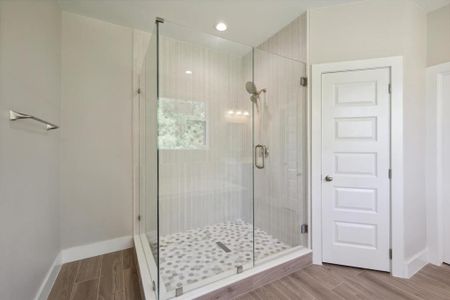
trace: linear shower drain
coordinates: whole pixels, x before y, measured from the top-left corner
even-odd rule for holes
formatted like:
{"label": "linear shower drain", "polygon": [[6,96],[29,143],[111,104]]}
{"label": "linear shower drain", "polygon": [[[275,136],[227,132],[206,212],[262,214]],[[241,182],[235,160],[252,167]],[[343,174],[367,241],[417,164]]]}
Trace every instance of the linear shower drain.
{"label": "linear shower drain", "polygon": [[221,242],[216,242],[217,246],[221,248],[224,252],[228,253],[232,251]]}

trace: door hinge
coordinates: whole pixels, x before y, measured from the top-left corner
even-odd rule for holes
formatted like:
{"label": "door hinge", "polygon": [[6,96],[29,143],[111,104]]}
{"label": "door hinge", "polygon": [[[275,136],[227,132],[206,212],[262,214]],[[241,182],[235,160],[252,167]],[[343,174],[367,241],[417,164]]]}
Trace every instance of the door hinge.
{"label": "door hinge", "polygon": [[241,265],[237,266],[236,267],[236,273],[239,274],[243,272],[243,266]]}
{"label": "door hinge", "polygon": [[392,169],[389,169],[388,172],[388,178],[391,179],[392,177]]}
{"label": "door hinge", "polygon": [[308,83],[308,78],[306,77],[301,77],[300,80],[300,85],[304,87],[307,87]]}
{"label": "door hinge", "polygon": [[156,285],[155,281],[152,281],[152,290],[155,291],[156,291]]}
{"label": "door hinge", "polygon": [[388,91],[390,95],[392,92],[392,86],[390,83],[388,86]]}
{"label": "door hinge", "polygon": [[302,224],[300,227],[300,231],[303,235],[304,234],[308,233],[308,224]]}
{"label": "door hinge", "polygon": [[138,215],[137,218],[138,221],[141,221],[141,215]]}
{"label": "door hinge", "polygon": [[141,94],[141,89],[139,87],[137,90],[137,94]]}
{"label": "door hinge", "polygon": [[392,254],[392,249],[389,249],[389,259],[392,259],[393,255]]}
{"label": "door hinge", "polygon": [[178,297],[183,295],[183,288],[182,286],[177,288],[176,288],[175,292],[175,296]]}

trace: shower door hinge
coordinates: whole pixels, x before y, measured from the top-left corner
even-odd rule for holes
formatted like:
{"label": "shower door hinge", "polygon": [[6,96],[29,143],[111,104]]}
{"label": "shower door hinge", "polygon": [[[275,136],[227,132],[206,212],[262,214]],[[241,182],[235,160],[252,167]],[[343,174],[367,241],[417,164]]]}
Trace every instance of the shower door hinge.
{"label": "shower door hinge", "polygon": [[393,255],[392,254],[392,249],[389,249],[389,259],[392,259]]}
{"label": "shower door hinge", "polygon": [[176,288],[175,292],[175,296],[178,297],[183,295],[183,288],[182,286],[177,288]]}
{"label": "shower door hinge", "polygon": [[141,215],[138,215],[137,218],[138,221],[141,221]]}
{"label": "shower door hinge", "polygon": [[243,272],[243,266],[241,265],[237,266],[236,267],[236,273],[239,274]]}
{"label": "shower door hinge", "polygon": [[300,231],[303,235],[304,234],[308,233],[308,224],[302,224],[300,227]]}
{"label": "shower door hinge", "polygon": [[392,92],[392,86],[390,83],[388,86],[388,91],[390,95]]}
{"label": "shower door hinge", "polygon": [[306,77],[301,77],[300,80],[300,85],[304,87],[307,87],[308,83],[308,78]]}
{"label": "shower door hinge", "polygon": [[392,177],[392,169],[389,169],[388,172],[388,178],[391,179]]}

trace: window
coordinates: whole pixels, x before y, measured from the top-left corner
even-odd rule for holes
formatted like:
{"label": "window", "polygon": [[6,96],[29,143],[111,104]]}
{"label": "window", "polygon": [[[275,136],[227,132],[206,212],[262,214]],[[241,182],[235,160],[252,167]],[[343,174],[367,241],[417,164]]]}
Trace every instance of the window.
{"label": "window", "polygon": [[164,98],[160,98],[158,110],[159,140],[159,149],[183,149],[188,150],[203,149],[207,149],[207,136],[206,103],[199,101],[192,101]]}

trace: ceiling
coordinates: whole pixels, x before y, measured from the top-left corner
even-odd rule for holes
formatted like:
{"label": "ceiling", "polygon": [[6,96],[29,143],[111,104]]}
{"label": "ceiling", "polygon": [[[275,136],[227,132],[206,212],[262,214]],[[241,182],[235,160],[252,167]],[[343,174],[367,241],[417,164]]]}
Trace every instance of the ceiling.
{"label": "ceiling", "polygon": [[[195,30],[220,36],[230,40],[253,46],[259,45],[309,8],[328,6],[363,0],[59,0],[62,9],[79,14],[147,31],[152,31],[156,17],[162,17],[169,21],[190,27]],[[450,2],[450,0],[413,0],[428,11],[434,10]],[[228,31],[221,33],[215,30],[214,26],[219,21],[224,21],[228,26]]]}
{"label": "ceiling", "polygon": [[428,12],[432,11],[448,4],[450,4],[450,0],[413,0],[426,10]]}
{"label": "ceiling", "polygon": [[[352,2],[361,0],[60,0],[59,3],[64,10],[122,25],[149,31],[153,29],[155,17],[162,17],[169,21],[184,25],[198,31],[210,33],[238,42],[253,46],[258,45],[274,34],[309,8]],[[214,26],[219,21],[224,21],[228,26],[228,31],[221,33],[215,30]]]}

